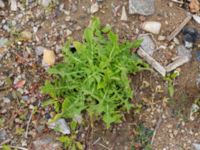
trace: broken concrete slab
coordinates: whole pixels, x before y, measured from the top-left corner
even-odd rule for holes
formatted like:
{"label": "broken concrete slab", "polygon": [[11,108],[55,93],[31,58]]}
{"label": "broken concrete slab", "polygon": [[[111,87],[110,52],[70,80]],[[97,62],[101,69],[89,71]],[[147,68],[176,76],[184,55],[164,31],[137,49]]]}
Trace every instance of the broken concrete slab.
{"label": "broken concrete slab", "polygon": [[167,66],[165,67],[167,72],[170,72],[174,70],[178,67],[190,61],[190,59],[186,56],[182,56],[184,57],[177,57],[177,59],[176,59],[171,63]]}
{"label": "broken concrete slab", "polygon": [[155,50],[156,52],[156,48],[155,44],[152,39],[150,35],[146,34],[140,34],[138,37],[138,39],[144,40],[143,41],[141,45],[141,47],[148,55],[152,56],[154,52]]}
{"label": "broken concrete slab", "polygon": [[148,63],[157,71],[163,76],[167,75],[166,74],[166,71],[164,67],[153,58],[145,51],[141,48],[139,48],[139,51],[138,49],[137,54],[145,60],[148,62],[146,63]]}
{"label": "broken concrete slab", "polygon": [[138,51],[137,52],[140,57],[141,57],[157,71],[163,76],[165,76],[167,72],[168,73],[174,70],[178,67],[179,67],[184,64],[190,61],[192,57],[191,52],[191,51],[185,48],[184,45],[180,45],[176,48],[178,56],[174,59],[174,61],[166,66],[161,65],[157,60],[153,58],[153,53],[157,50],[155,45],[153,41],[149,35],[147,34],[142,34],[138,36],[138,39],[142,39],[143,41]]}
{"label": "broken concrete slab", "polygon": [[185,48],[185,46],[181,45],[179,45],[176,49],[176,50],[178,54],[178,56],[184,56],[182,57],[187,56],[189,58],[191,58],[192,57],[191,50]]}
{"label": "broken concrete slab", "polygon": [[152,15],[155,11],[155,0],[129,0],[129,14],[138,14],[146,16]]}
{"label": "broken concrete slab", "polygon": [[187,49],[182,45],[179,45],[176,49],[178,56],[172,63],[167,66],[166,67],[166,71],[169,72],[173,71],[173,70],[182,65],[190,61],[192,57],[191,51]]}

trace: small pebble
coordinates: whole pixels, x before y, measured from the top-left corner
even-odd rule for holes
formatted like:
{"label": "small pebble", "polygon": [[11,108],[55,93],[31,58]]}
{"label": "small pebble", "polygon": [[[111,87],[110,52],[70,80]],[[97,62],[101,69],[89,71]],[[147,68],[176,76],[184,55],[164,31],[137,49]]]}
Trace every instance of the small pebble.
{"label": "small pebble", "polygon": [[8,103],[7,104],[11,102],[11,100],[9,98],[5,97],[3,99],[4,103]]}
{"label": "small pebble", "polygon": [[158,38],[159,41],[163,41],[167,38],[165,36],[159,35]]}
{"label": "small pebble", "polygon": [[98,3],[93,3],[95,4],[92,4],[90,9],[90,13],[93,14],[97,12],[98,12],[99,8],[99,7]]}

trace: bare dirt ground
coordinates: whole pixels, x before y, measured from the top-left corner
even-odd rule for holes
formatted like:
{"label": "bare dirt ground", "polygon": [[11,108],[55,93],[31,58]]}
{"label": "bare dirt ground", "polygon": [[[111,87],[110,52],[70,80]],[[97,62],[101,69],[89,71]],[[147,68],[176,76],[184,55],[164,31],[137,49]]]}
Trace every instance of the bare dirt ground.
{"label": "bare dirt ground", "polygon": [[[118,32],[121,40],[125,38],[133,41],[139,34],[146,33],[140,27],[141,23],[145,21],[156,21],[161,22],[162,26],[161,31],[159,35],[167,36],[183,21],[186,16],[186,10],[169,0],[156,0],[156,12],[151,16],[146,17],[138,15],[128,15],[128,21],[125,22],[120,20],[122,6],[125,6],[128,13],[128,0],[104,0],[100,5],[99,11],[92,15],[87,12],[93,2],[89,0],[77,0],[73,1],[67,0],[62,0],[47,9],[33,2],[23,10],[19,10],[16,12],[11,12],[7,1],[5,8],[0,9],[0,37],[6,38],[11,43],[5,48],[0,50],[0,54],[4,54],[2,58],[0,56],[0,131],[6,131],[5,138],[0,134],[0,145],[5,144],[18,146],[33,149],[31,146],[35,140],[46,135],[51,135],[55,140],[60,134],[47,128],[47,118],[55,114],[51,108],[45,109],[40,106],[45,97],[41,95],[39,88],[48,77],[46,72],[42,64],[42,57],[36,53],[37,47],[41,46],[55,51],[58,63],[60,58],[60,50],[68,38],[71,37],[77,40],[81,40],[83,31],[90,21],[93,16],[98,16],[103,24],[110,24],[116,32]],[[136,75],[131,76],[135,96],[133,102],[138,110],[137,114],[133,112],[125,115],[123,123],[118,125],[114,125],[107,131],[100,122],[96,123],[94,131],[90,132],[88,128],[81,129],[81,134],[79,138],[83,145],[87,145],[85,149],[102,150],[106,149],[119,150],[130,150],[134,148],[139,150],[144,148],[145,143],[141,143],[142,140],[135,140],[138,135],[137,129],[141,123],[151,131],[156,131],[152,146],[154,150],[190,150],[193,143],[200,143],[200,130],[199,125],[200,121],[198,117],[191,121],[189,117],[191,107],[194,102],[199,96],[199,90],[196,84],[196,80],[200,72],[199,63],[196,58],[196,52],[199,48],[199,43],[196,44],[192,51],[192,60],[179,68],[180,74],[174,82],[175,92],[174,96],[170,98],[167,91],[167,84],[163,77],[155,71],[145,71]],[[31,39],[25,40],[21,40],[20,33],[25,30],[31,32]],[[28,137],[25,136],[27,125],[34,106],[39,106],[37,112],[32,116],[28,130]],[[158,35],[152,35],[157,45],[165,45],[169,46],[173,44],[166,41],[158,41]],[[188,25],[200,30],[200,25],[191,20]],[[67,12],[64,13],[59,10],[60,4],[64,4],[64,8]],[[182,44],[182,36],[180,33],[177,38]],[[34,32],[35,28],[38,31]],[[21,4],[23,8],[22,0]]]}

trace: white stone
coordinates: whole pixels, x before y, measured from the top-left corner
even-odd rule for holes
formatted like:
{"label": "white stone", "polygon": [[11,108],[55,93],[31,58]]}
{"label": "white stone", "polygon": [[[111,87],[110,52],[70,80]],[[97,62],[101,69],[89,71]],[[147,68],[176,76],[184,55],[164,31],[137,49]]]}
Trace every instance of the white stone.
{"label": "white stone", "polygon": [[178,38],[175,37],[173,40],[175,44],[180,45],[180,43],[178,39]]}
{"label": "white stone", "polygon": [[70,36],[72,33],[72,31],[68,29],[66,31],[67,36]]}
{"label": "white stone", "polygon": [[99,7],[98,3],[95,3],[91,5],[90,12],[92,14],[96,13],[99,9]]}
{"label": "white stone", "polygon": [[128,19],[126,11],[125,6],[122,7],[122,12],[121,19],[119,20],[123,21],[127,21]]}
{"label": "white stone", "polygon": [[160,22],[152,21],[147,21],[143,23],[142,22],[141,28],[146,31],[154,34],[159,34],[161,27],[161,23]]}
{"label": "white stone", "polygon": [[158,37],[158,41],[163,41],[167,38],[165,36],[159,35]]}
{"label": "white stone", "polygon": [[17,1],[15,0],[10,0],[10,3],[11,7],[10,5],[11,11],[17,11],[18,9],[17,5]]}

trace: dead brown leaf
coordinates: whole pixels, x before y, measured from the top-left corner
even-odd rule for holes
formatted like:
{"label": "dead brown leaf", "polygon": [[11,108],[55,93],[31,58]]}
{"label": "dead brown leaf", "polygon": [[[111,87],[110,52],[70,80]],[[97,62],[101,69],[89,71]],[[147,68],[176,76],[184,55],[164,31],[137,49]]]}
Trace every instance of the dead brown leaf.
{"label": "dead brown leaf", "polygon": [[195,13],[199,11],[200,9],[199,5],[199,1],[197,0],[191,0],[190,4],[189,5],[190,11],[193,13]]}
{"label": "dead brown leaf", "polygon": [[25,80],[21,80],[17,82],[14,86],[14,88],[18,89],[16,88],[22,88],[26,82]]}

